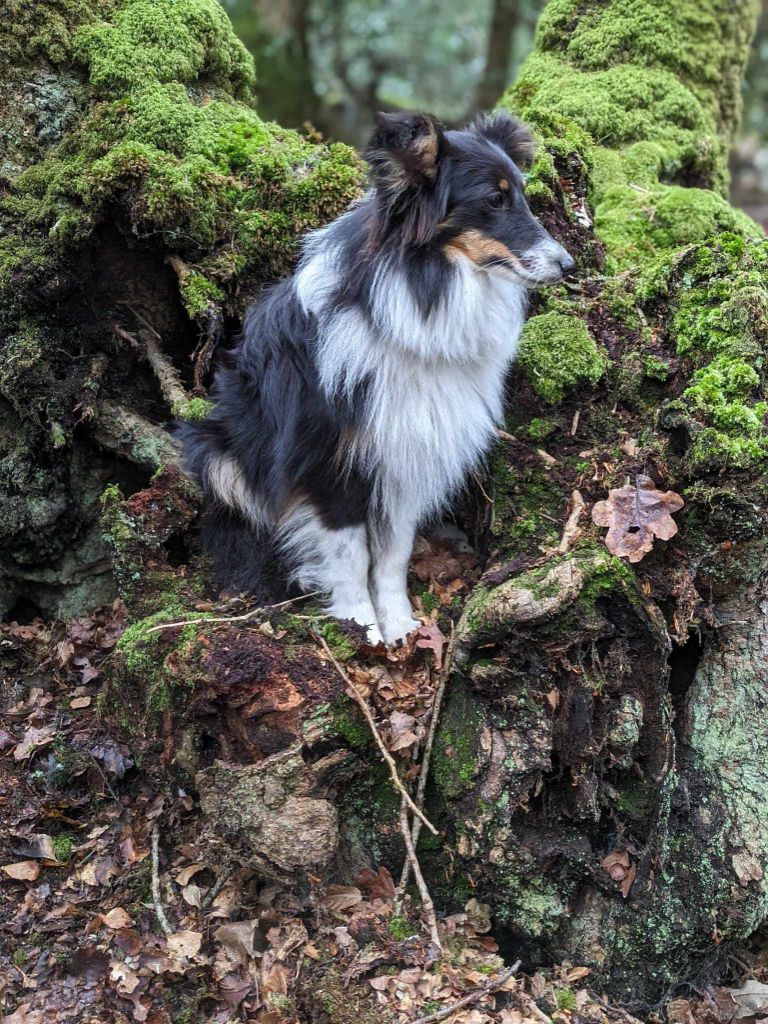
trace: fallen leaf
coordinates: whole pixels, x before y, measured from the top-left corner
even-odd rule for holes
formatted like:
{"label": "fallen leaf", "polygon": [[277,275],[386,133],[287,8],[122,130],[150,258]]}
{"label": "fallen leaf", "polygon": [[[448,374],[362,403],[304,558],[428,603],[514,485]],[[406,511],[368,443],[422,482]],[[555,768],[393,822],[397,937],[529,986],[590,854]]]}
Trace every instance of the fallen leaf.
{"label": "fallen leaf", "polygon": [[92,702],[92,697],[88,696],[83,696],[81,697],[77,697],[70,701],[70,708],[77,710],[89,707]]}
{"label": "fallen leaf", "polygon": [[181,930],[167,937],[167,946],[170,952],[178,957],[190,959],[197,955],[201,947],[203,937],[202,933],[188,930]]}
{"label": "fallen leaf", "polygon": [[630,866],[630,858],[627,850],[615,850],[608,854],[601,863],[602,867],[614,881],[620,881],[624,879]]}
{"label": "fallen leaf", "polygon": [[16,880],[33,881],[39,877],[40,871],[40,866],[36,861],[29,860],[25,861],[3,865],[1,869],[8,877]]}
{"label": "fallen leaf", "polygon": [[338,912],[349,909],[362,902],[362,893],[357,887],[338,884],[330,884],[327,887],[323,903],[326,908],[332,911]]}
{"label": "fallen leaf", "polygon": [[104,915],[101,915],[101,923],[113,930],[118,930],[130,927],[133,923],[133,920],[123,908],[116,907]]}
{"label": "fallen leaf", "polygon": [[372,899],[392,900],[397,892],[392,876],[387,867],[383,866],[376,872],[369,868],[365,868],[359,872],[355,879],[356,884],[366,891]]}
{"label": "fallen leaf", "polygon": [[237,958],[244,966],[252,959],[260,955],[268,947],[264,936],[260,930],[258,918],[249,920],[222,924],[214,933],[214,937],[217,942],[226,947],[235,954]]}
{"label": "fallen leaf", "polygon": [[435,657],[435,666],[438,671],[442,668],[443,650],[446,643],[446,638],[437,625],[433,624],[420,627],[418,631],[418,637],[415,644],[416,648],[432,650]]}
{"label": "fallen leaf", "polygon": [[737,1020],[768,1011],[768,985],[754,980],[748,980],[744,985],[737,989],[730,988],[726,990],[736,1005],[737,1009],[733,1019]]}
{"label": "fallen leaf", "polygon": [[14,750],[13,754],[14,760],[19,761],[31,756],[37,750],[53,742],[56,735],[56,727],[52,725],[39,728],[31,727],[25,731],[24,737]]}
{"label": "fallen leaf", "polygon": [[678,528],[671,515],[677,512],[685,505],[682,497],[673,491],[660,492],[649,477],[640,474],[636,479],[637,486],[628,484],[621,488],[611,490],[607,499],[596,503],[592,512],[592,519],[596,525],[609,528],[604,542],[609,551],[616,556],[625,557],[632,563],[639,562],[652,549],[654,538],[668,540],[677,533]]}

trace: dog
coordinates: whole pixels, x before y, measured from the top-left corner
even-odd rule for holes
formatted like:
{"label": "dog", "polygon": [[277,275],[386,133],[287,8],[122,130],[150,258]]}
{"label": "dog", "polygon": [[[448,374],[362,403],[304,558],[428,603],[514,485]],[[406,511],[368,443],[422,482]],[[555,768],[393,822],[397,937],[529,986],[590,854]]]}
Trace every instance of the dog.
{"label": "dog", "polygon": [[445,509],[490,448],[502,419],[505,376],[517,349],[530,288],[557,282],[575,266],[571,257],[534,217],[525,198],[522,170],[531,162],[535,145],[529,129],[506,112],[483,117],[461,130],[447,130],[426,113],[381,114],[366,152],[371,182],[368,192],[334,222],[307,235],[294,275],[268,289],[247,313],[241,339],[216,376],[211,396],[216,404],[206,419],[180,425],[187,466],[204,491],[203,544],[212,557],[220,584],[272,599],[280,582],[326,595],[329,614],[365,626],[370,643],[395,643],[417,628],[407,590],[408,565],[417,529]]}

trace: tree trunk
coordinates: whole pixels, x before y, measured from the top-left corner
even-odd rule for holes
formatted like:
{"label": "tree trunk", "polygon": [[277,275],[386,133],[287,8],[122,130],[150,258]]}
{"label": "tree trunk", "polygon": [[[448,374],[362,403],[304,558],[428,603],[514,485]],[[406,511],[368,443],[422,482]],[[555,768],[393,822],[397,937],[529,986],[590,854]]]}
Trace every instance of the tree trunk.
{"label": "tree trunk", "polygon": [[521,0],[494,0],[489,29],[486,57],[483,73],[477,87],[475,102],[475,110],[487,110],[495,104],[507,84],[514,34],[521,17]]}
{"label": "tree trunk", "polygon": [[[500,939],[529,965],[563,959],[589,964],[605,988],[635,1002],[656,1001],[670,985],[712,967],[722,949],[750,935],[768,909],[768,831],[761,814],[768,783],[764,682],[768,662],[764,347],[768,320],[768,245],[753,224],[723,199],[728,139],[738,117],[739,83],[757,11],[751,1],[625,4],[619,0],[552,0],[517,84],[501,101],[533,123],[543,142],[527,185],[538,214],[579,260],[579,283],[551,289],[537,301],[511,382],[508,430],[492,457],[474,533],[485,560],[483,576],[461,612],[453,671],[435,745],[427,809],[441,830],[440,845],[424,834],[419,854],[439,905],[454,910],[473,896],[490,903]],[[70,615],[121,594],[133,618],[110,664],[102,712],[146,751],[145,770],[181,773],[200,795],[212,840],[267,874],[284,880],[310,870],[347,881],[363,863],[398,864],[397,801],[337,676],[320,656],[305,619],[271,617],[272,630],[213,620],[194,538],[195,495],[181,477],[162,426],[172,414],[204,415],[208,366],[219,339],[234,326],[252,287],[289,268],[299,234],[341,211],[362,183],[359,161],[345,146],[322,147],[259,120],[250,103],[251,67],[215,0],[159,3],[50,2],[0,31],[2,171],[0,206],[0,525],[3,611]],[[588,513],[609,491],[643,475],[685,497],[678,534],[633,565],[608,552]],[[325,621],[313,621],[340,655],[354,655],[353,642]],[[299,822],[305,842],[286,846],[284,833]],[[263,792],[279,825],[265,834]],[[361,654],[351,671],[371,672]]]}

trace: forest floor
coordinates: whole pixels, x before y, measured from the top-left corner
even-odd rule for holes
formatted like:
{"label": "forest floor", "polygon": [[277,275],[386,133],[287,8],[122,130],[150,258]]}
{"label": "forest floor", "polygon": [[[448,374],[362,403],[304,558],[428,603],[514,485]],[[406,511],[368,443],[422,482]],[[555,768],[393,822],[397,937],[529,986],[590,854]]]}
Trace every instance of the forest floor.
{"label": "forest floor", "polygon": [[[214,863],[201,838],[205,828],[197,800],[163,774],[168,750],[145,758],[108,733],[98,710],[103,670],[125,626],[126,611],[118,601],[112,608],[68,623],[11,623],[0,626],[0,696],[4,726],[0,731],[0,1015],[5,1024],[56,1024],[136,1021],[151,1024],[245,1021],[263,1024],[403,1024],[447,1020],[455,1024],[545,1024],[549,1021],[633,1024],[636,1019],[594,993],[588,967],[567,963],[545,970],[509,970],[500,957],[487,906],[471,899],[460,913],[437,916],[443,956],[433,946],[416,896],[397,906],[395,880],[386,864],[331,885],[310,874],[297,890],[245,868]],[[374,655],[346,667],[370,699],[387,746],[404,758],[420,741],[446,639],[427,614],[418,645],[398,656]],[[715,1024],[766,1017],[768,1000],[768,949],[754,948],[736,989],[688,990],[645,1018],[684,1024]],[[471,557],[432,547],[414,564],[433,597],[446,603],[474,571]],[[255,622],[245,627],[279,636],[279,630]]]}

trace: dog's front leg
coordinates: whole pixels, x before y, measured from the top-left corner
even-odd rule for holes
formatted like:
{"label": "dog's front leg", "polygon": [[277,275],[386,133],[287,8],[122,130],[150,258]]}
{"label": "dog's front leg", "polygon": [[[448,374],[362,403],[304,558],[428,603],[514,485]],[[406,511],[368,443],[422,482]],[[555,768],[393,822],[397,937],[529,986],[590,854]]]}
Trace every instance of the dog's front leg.
{"label": "dog's front leg", "polygon": [[386,643],[390,644],[402,639],[409,633],[418,628],[420,623],[413,618],[411,603],[407,591],[407,574],[416,532],[416,523],[405,519],[390,527],[385,536],[372,539],[372,552],[371,592],[380,630]]}

